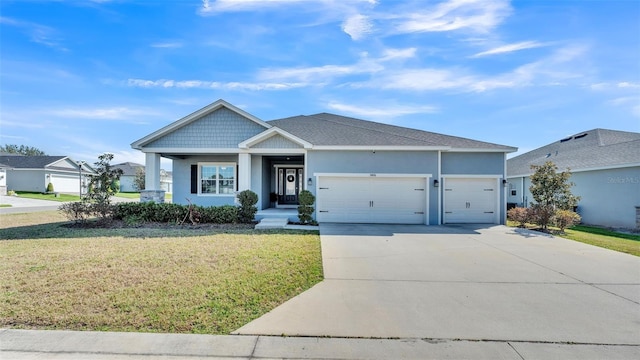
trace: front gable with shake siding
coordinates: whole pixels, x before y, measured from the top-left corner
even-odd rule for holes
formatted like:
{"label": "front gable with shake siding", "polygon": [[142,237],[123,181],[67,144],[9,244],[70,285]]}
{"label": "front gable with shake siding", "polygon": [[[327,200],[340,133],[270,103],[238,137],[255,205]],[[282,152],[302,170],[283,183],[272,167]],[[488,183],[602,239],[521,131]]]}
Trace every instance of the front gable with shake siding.
{"label": "front gable with shake siding", "polygon": [[223,100],[219,100],[133,143],[132,147],[146,153],[146,189],[142,200],[162,201],[163,195],[159,185],[160,157],[173,159],[173,201],[177,203],[192,203],[204,206],[235,204],[237,192],[248,189],[259,195],[258,209],[297,208],[299,191],[310,190],[316,197],[315,219],[321,222],[387,223],[439,224],[446,223],[504,223],[506,202],[504,186],[506,154],[517,150],[512,147],[378,123],[325,113],[281,119],[265,122]]}

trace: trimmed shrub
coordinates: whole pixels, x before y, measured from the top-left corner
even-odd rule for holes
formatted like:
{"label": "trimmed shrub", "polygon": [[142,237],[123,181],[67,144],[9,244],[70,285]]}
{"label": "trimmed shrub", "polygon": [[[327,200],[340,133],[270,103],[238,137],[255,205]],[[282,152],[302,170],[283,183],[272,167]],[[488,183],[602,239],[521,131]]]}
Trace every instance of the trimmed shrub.
{"label": "trimmed shrub", "polygon": [[315,197],[309,190],[304,190],[299,193],[299,198],[298,215],[299,219],[302,224],[314,223],[312,216],[314,209],[313,205],[315,201]]}
{"label": "trimmed shrub", "polygon": [[531,220],[531,213],[529,209],[521,207],[516,207],[508,210],[507,215],[509,220],[513,221],[518,222],[518,226],[522,228],[526,226],[524,225]]}
{"label": "trimmed shrub", "polygon": [[179,224],[183,222],[220,224],[231,223],[236,223],[238,220],[239,208],[232,205],[217,206],[211,207],[192,206],[191,217],[188,217],[189,213],[189,206],[180,204],[147,202],[143,203],[131,202],[126,203],[119,203],[115,205],[115,211],[114,218],[133,223],[155,222],[162,223],[174,223]]}
{"label": "trimmed shrub", "polygon": [[250,223],[254,221],[257,212],[257,208],[255,205],[258,201],[258,195],[254,192],[250,190],[244,190],[238,194],[238,200],[240,204],[238,216],[239,223]]}
{"label": "trimmed shrub", "polygon": [[50,182],[49,182],[46,188],[46,192],[49,193],[53,193],[54,191],[54,185]]}
{"label": "trimmed shrub", "polygon": [[558,227],[559,227],[561,232],[564,232],[565,228],[570,227],[579,223],[580,223],[581,219],[580,215],[570,210],[559,210],[555,212],[553,219],[553,223]]}
{"label": "trimmed shrub", "polygon": [[110,186],[110,190],[115,194],[119,193],[120,192],[120,188],[121,184],[120,180],[115,180],[111,182]]}
{"label": "trimmed shrub", "polygon": [[59,209],[68,219],[77,223],[85,223],[88,218],[91,214],[90,204],[82,201],[72,202],[62,204]]}

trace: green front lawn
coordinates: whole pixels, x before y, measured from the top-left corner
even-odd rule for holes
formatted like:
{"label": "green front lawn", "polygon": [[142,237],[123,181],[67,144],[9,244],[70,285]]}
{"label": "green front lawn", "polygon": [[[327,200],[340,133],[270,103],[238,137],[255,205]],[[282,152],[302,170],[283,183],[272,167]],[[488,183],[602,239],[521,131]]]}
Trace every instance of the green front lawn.
{"label": "green front lawn", "polygon": [[0,227],[0,239],[15,239],[0,241],[0,327],[11,328],[226,334],[262,315],[317,283],[323,279],[319,236],[317,232],[302,232],[176,228],[71,228],[64,226],[66,220],[59,212],[43,212],[35,214],[4,214]]}
{"label": "green front lawn", "polygon": [[[602,228],[578,225],[565,230],[565,234],[559,233],[554,233],[554,235],[568,239],[608,249],[631,254],[636,256],[640,256],[640,235],[623,233],[617,232]],[[511,221],[507,221],[508,226],[516,227],[518,223]],[[535,228],[536,226],[532,224],[528,224],[527,228]],[[559,232],[559,229],[551,227],[549,229]]]}
{"label": "green front lawn", "polygon": [[59,197],[55,197],[54,193],[45,194],[36,192],[30,192],[18,191],[16,192],[19,197],[43,200],[57,201],[60,202],[79,201],[80,197],[77,195],[73,195],[69,194],[59,193]]}

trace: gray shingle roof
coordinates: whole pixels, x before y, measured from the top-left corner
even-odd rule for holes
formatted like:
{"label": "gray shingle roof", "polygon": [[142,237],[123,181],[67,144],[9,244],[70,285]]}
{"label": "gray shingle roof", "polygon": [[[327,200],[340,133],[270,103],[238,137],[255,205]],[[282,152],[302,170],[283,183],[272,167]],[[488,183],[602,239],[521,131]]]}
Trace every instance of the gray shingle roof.
{"label": "gray shingle roof", "polygon": [[568,168],[572,170],[580,170],[597,168],[622,166],[640,163],[640,133],[601,129],[595,129],[581,132],[513,158],[507,161],[507,170],[508,176],[532,175],[531,165],[541,165],[547,161],[551,161],[558,166],[559,171],[563,171]]}
{"label": "gray shingle roof", "polygon": [[268,123],[288,132],[316,146],[426,146],[510,151],[515,151],[517,148],[458,137],[363,120],[326,113],[321,113],[304,117],[303,115],[270,121]]}
{"label": "gray shingle roof", "polygon": [[10,155],[8,156],[0,156],[0,162],[12,168],[42,169],[44,169],[48,165],[65,158],[68,158],[65,156],[30,156]]}
{"label": "gray shingle roof", "polygon": [[127,162],[119,164],[113,165],[113,168],[119,169],[123,170],[123,176],[135,176],[138,168],[142,168],[144,171],[144,165],[143,165],[136,163],[128,162]]}

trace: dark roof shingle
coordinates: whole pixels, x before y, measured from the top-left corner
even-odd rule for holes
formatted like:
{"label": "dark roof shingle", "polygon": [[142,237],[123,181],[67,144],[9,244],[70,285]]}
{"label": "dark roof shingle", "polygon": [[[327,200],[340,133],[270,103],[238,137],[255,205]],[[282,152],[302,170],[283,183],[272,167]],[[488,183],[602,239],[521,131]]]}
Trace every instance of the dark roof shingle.
{"label": "dark roof shingle", "polygon": [[12,168],[39,169],[44,169],[46,166],[51,164],[62,159],[67,158],[67,156],[20,156],[11,155],[7,156],[0,156],[0,162]]}

